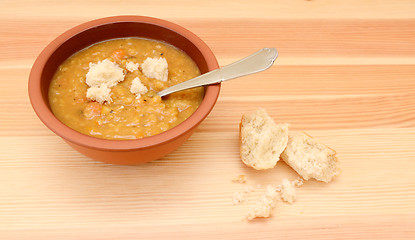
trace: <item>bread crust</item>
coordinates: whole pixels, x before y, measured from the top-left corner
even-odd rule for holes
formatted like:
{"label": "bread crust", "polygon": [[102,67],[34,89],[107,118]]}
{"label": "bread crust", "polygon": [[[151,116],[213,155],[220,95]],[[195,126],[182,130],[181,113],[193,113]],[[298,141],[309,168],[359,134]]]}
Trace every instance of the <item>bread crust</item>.
{"label": "bread crust", "polygon": [[[281,155],[282,160],[295,170],[303,179],[308,180],[313,178],[319,181],[330,182],[332,179],[340,174],[339,160],[336,155],[337,154],[335,150],[323,144],[306,132],[302,132],[302,136],[289,136],[287,147]],[[317,154],[319,156],[312,156],[312,153]],[[307,143],[306,147],[304,143]],[[291,150],[295,148],[295,151]],[[300,152],[302,156],[299,156]]]}

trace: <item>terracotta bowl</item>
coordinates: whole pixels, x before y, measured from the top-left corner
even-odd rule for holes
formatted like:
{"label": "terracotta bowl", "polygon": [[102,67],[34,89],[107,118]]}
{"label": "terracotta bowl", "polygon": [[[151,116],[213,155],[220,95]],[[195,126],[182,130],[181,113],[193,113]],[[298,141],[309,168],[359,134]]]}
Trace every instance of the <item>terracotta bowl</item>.
{"label": "terracotta bowl", "polygon": [[48,89],[52,78],[59,65],[70,56],[80,50],[97,42],[109,39],[128,37],[140,37],[164,41],[186,52],[196,63],[203,74],[219,67],[214,55],[207,45],[197,36],[184,28],[168,21],[154,18],[138,16],[117,16],[87,22],[71,29],[61,35],[51,42],[40,54],[33,65],[29,78],[29,94],[31,103],[40,120],[51,130],[66,141],[74,149],[91,158],[104,162],[113,164],[134,165],[158,159],[175,150],[189,138],[196,128],[207,116],[215,104],[220,92],[220,84],[212,85],[205,87],[205,96],[199,108],[187,120],[175,127],[165,132],[156,135],[135,140],[108,140],[91,137],[78,132],[65,125],[56,118],[52,112],[48,100]]}

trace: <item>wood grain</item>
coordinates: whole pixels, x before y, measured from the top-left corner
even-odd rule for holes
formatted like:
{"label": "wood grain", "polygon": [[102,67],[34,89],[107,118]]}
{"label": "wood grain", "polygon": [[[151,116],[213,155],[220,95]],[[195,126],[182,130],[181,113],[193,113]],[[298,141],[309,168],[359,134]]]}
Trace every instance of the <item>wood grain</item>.
{"label": "wood grain", "polygon": [[[321,59],[341,59],[345,62],[339,62],[338,65],[343,65],[349,63],[355,58],[363,57],[367,58],[389,58],[388,64],[393,64],[393,58],[404,59],[406,63],[415,64],[415,37],[415,19],[389,20],[380,19],[376,20],[303,20],[291,19],[287,20],[273,19],[250,19],[222,20],[210,19],[204,20],[180,19],[175,22],[187,28],[202,38],[212,49],[221,64],[229,63],[246,56],[266,46],[279,48],[279,59],[284,65],[287,57],[292,64],[294,58],[298,60],[307,59],[292,65],[316,65],[314,58],[321,62]],[[46,45],[61,33],[83,22],[82,20],[62,19],[53,22],[46,20],[29,21],[25,19],[8,19],[0,23],[0,48],[3,53],[0,57],[0,62],[7,62],[7,66],[2,63],[1,68],[14,66],[18,67],[23,66],[27,67],[31,66],[35,58]],[[27,30],[22,33],[21,28]],[[330,61],[326,60],[325,65]],[[27,48],[22,46],[32,46]]]}
{"label": "wood grain", "polygon": [[232,0],[219,2],[215,1],[200,1],[196,4],[191,0],[181,0],[175,3],[164,0],[155,0],[148,2],[128,0],[121,1],[111,0],[73,0],[69,2],[62,2],[51,0],[42,0],[42,2],[35,0],[16,1],[10,0],[2,0],[3,17],[28,19],[69,18],[74,19],[79,18],[86,19],[86,16],[94,18],[105,17],[111,15],[124,15],[128,14],[157,16],[161,18],[224,19],[258,18],[263,19],[366,19],[378,19],[383,18],[392,19],[413,18],[414,1],[404,0],[363,1],[356,0],[344,1],[306,1],[262,0],[254,2]]}
{"label": "wood grain", "polygon": [[[415,239],[415,209],[415,42],[415,5],[413,1],[272,1],[262,0],[253,2],[237,1],[110,1],[80,0],[68,1],[5,1],[0,2],[0,137],[0,239]],[[213,111],[184,145],[171,154],[157,161],[137,166],[115,166],[93,161],[76,152],[43,125],[32,110],[27,93],[27,81],[31,66],[42,49],[59,34],[83,22],[100,17],[128,14],[148,15],[176,22],[200,36],[211,47],[222,67],[263,47],[277,47],[280,53],[276,64],[266,72],[223,83],[220,97]],[[244,217],[268,184],[279,185],[283,178],[295,179],[298,175],[282,161],[273,170],[257,171],[246,167],[239,159],[238,126],[241,115],[263,106],[277,122],[290,122],[293,132],[304,130],[337,151],[343,173],[329,184],[310,180],[298,189],[298,200],[290,205],[279,201],[271,218],[246,221]],[[232,205],[232,194],[259,183],[262,187],[250,194],[245,204]],[[247,177],[246,185],[232,182],[241,173]]]}

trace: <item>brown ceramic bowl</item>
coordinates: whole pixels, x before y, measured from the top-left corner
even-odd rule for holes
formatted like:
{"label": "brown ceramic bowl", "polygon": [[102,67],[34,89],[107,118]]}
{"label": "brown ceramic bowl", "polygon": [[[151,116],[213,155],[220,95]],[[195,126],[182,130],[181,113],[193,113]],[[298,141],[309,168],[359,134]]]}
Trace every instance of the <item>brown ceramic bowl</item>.
{"label": "brown ceramic bowl", "polygon": [[186,29],[168,21],[154,18],[138,16],[115,16],[96,20],[85,23],[71,29],[61,35],[51,42],[41,53],[36,60],[32,68],[29,79],[29,94],[32,106],[40,119],[48,128],[61,137],[73,148],[89,157],[106,163],[130,165],[142,163],[158,159],[175,150],[189,138],[196,128],[206,117],[210,112],[215,104],[220,92],[220,84],[212,85],[205,87],[205,96],[199,108],[187,119],[177,126],[165,132],[156,135],[135,140],[108,140],[91,137],[78,132],[65,125],[56,118],[52,112],[48,100],[48,89],[52,78],[59,65],[70,56],[80,50],[97,42],[115,38],[132,37],[141,37],[163,41],[175,46],[188,54],[196,62],[202,74],[218,68],[218,64],[214,55],[207,45],[198,37]]}

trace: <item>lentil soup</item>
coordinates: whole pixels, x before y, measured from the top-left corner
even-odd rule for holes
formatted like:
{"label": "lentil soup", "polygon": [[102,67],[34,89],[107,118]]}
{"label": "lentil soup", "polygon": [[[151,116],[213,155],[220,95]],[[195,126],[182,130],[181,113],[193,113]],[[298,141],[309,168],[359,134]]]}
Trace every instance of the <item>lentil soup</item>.
{"label": "lentil soup", "polygon": [[[105,41],[93,45],[76,53],[60,65],[51,82],[49,90],[49,102],[54,115],[66,125],[81,133],[100,138],[109,139],[135,139],[155,135],[176,126],[185,120],[198,108],[204,97],[204,88],[200,87],[179,92],[160,98],[156,93],[168,87],[200,75],[200,71],[192,59],[179,49],[162,42],[138,38],[125,38]],[[87,79],[92,75],[111,77],[109,73],[92,73],[93,68],[105,62],[109,64],[108,60],[116,67],[123,78],[110,85],[103,85],[98,81],[100,85],[94,86]],[[163,66],[167,67],[166,74],[160,77],[158,73]],[[163,64],[154,63],[158,61]]]}

